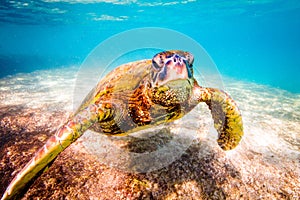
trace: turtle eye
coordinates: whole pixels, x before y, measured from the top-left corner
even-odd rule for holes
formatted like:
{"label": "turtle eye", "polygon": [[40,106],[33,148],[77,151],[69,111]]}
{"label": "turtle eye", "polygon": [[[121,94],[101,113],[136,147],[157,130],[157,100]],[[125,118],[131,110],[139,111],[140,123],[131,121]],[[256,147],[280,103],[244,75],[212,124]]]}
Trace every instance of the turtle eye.
{"label": "turtle eye", "polygon": [[164,66],[164,62],[161,54],[158,54],[154,56],[152,60],[152,65],[155,70],[159,70]]}
{"label": "turtle eye", "polygon": [[193,68],[193,64],[192,64],[190,65],[189,66],[189,70],[192,76],[193,76],[193,71],[194,73]]}
{"label": "turtle eye", "polygon": [[190,79],[193,75],[193,64],[189,64],[189,61],[185,59],[184,61],[188,71],[188,76]]}
{"label": "turtle eye", "polygon": [[152,65],[155,70],[160,70],[161,69],[161,65],[160,67],[153,59],[152,61]]}
{"label": "turtle eye", "polygon": [[187,52],[186,53],[185,58],[186,58],[190,67],[194,66],[193,65],[194,59],[194,57],[191,53]]}

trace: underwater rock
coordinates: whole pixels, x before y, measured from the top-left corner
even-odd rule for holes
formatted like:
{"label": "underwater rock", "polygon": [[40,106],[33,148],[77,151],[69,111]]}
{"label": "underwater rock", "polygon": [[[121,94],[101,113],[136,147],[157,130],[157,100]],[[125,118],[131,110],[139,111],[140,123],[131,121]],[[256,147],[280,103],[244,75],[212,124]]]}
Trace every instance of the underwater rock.
{"label": "underwater rock", "polygon": [[[46,172],[36,179],[24,194],[23,199],[142,199],[300,199],[300,191],[300,95],[295,94],[261,85],[229,79],[225,79],[226,89],[237,102],[242,111],[245,135],[239,146],[234,150],[227,152],[222,151],[216,143],[217,133],[212,131],[212,121],[208,109],[204,110],[200,107],[201,115],[192,112],[189,118],[199,122],[201,128],[193,132],[197,135],[185,151],[177,159],[165,166],[149,172],[139,173],[130,172],[104,163],[86,148],[86,141],[88,137],[86,133],[58,156]],[[71,69],[60,69],[55,71],[43,71],[30,74],[22,74],[1,80],[0,117],[0,197],[4,193],[5,189],[13,178],[31,158],[34,154],[65,120],[71,112],[72,93],[76,70]],[[152,135],[148,138],[137,138],[125,141],[118,141],[114,144],[121,146],[131,152],[141,153],[154,151],[170,141],[170,135],[166,132],[161,135]],[[192,123],[185,121],[184,125],[192,129],[198,128]],[[119,155],[111,153],[110,156],[117,159]]]}
{"label": "underwater rock", "polygon": [[[255,199],[259,198],[268,199],[297,199],[299,195],[299,174],[289,166],[283,166],[277,162],[272,162],[272,158],[247,148],[246,143],[242,143],[236,150],[227,155],[210,141],[198,139],[183,153],[179,159],[167,166],[148,173],[130,173],[100,163],[98,159],[87,151],[81,138],[73,144],[58,156],[48,170],[35,180],[22,199],[155,199]],[[1,118],[0,137],[0,170],[1,182],[0,193],[2,194],[13,177],[27,162],[38,148],[43,145],[44,141],[54,133],[53,127],[58,127],[66,118],[68,113],[60,111],[52,112],[41,109],[34,109],[18,107],[0,107]],[[295,160],[295,168],[299,161]],[[130,149],[134,148],[131,144]]]}

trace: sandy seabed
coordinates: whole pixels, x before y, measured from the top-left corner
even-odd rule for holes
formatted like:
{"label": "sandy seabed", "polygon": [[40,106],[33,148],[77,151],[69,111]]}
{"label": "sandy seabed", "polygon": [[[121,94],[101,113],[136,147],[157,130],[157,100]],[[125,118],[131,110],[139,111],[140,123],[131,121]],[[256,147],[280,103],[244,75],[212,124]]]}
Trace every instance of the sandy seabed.
{"label": "sandy seabed", "polygon": [[[34,181],[32,185],[24,195],[23,199],[199,199],[300,199],[300,94],[293,94],[286,91],[259,84],[241,81],[230,78],[223,78],[225,89],[236,101],[243,115],[245,134],[241,143],[236,149],[228,152],[221,151],[216,142],[217,134],[212,127],[212,120],[206,105],[201,104],[184,118],[174,123],[170,124],[171,130],[163,128],[148,137],[127,137],[122,139],[108,138],[102,135],[96,136],[91,131],[85,134],[58,156],[49,169]],[[72,67],[53,70],[38,71],[27,74],[19,74],[0,79],[0,196],[4,192],[9,183],[16,174],[55,131],[58,127],[66,121],[73,108],[73,94],[77,68]],[[147,152],[152,152],[165,146],[176,138],[178,144],[185,144],[185,148],[181,148],[178,154],[173,154],[164,159],[171,158],[167,164],[152,168],[153,163],[142,163],[134,155]],[[112,143],[99,144],[98,151],[95,145],[95,141],[102,141],[112,141]],[[122,154],[115,150],[112,145],[122,149]],[[147,169],[140,172],[131,169],[140,168]],[[180,132],[175,130],[180,130],[185,133],[180,138]]]}

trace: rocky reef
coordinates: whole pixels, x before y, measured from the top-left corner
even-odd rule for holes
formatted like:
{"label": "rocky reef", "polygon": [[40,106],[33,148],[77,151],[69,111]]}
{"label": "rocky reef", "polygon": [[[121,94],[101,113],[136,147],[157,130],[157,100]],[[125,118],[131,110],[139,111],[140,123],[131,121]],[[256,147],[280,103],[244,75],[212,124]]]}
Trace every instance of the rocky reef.
{"label": "rocky reef", "polygon": [[[300,199],[300,143],[299,138],[300,128],[300,107],[299,96],[282,91],[254,84],[228,80],[227,88],[229,92],[237,102],[241,109],[245,126],[245,135],[240,145],[234,150],[227,152],[222,151],[216,143],[217,133],[213,130],[211,117],[205,105],[201,105],[186,118],[184,123],[174,123],[169,126],[186,126],[187,134],[194,135],[186,149],[179,154],[166,165],[147,171],[124,170],[118,163],[125,164],[130,161],[129,169],[133,169],[138,165],[144,164],[151,165],[152,163],[139,163],[132,157],[125,161],[110,149],[106,149],[106,157],[101,158],[97,152],[93,153],[89,147],[93,139],[90,134],[86,133],[58,156],[49,168],[35,180],[23,195],[23,199],[120,199],[248,199]],[[0,195],[2,195],[9,183],[17,173],[31,158],[34,154],[67,118],[71,112],[71,95],[66,95],[71,89],[73,76],[68,80],[59,72],[55,77],[51,71],[52,84],[47,84],[43,78],[38,79],[39,73],[34,74],[35,81],[28,83],[33,77],[15,77],[5,81],[6,87],[1,87],[0,126]],[[163,147],[172,141],[174,135],[164,129],[156,134],[143,138],[129,137],[123,139],[105,138],[111,141],[125,152],[137,153],[151,152]],[[104,162],[112,158],[116,159],[114,165]],[[198,126],[193,126],[195,121],[200,122]],[[16,87],[19,80],[20,87]]]}

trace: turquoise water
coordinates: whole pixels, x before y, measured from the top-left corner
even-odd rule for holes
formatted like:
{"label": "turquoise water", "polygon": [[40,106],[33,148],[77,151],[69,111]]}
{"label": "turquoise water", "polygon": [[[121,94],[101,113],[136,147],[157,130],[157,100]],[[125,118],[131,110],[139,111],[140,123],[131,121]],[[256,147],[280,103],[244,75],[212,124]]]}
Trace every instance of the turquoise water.
{"label": "turquoise water", "polygon": [[125,1],[113,0],[67,0],[9,1],[5,0],[0,3],[0,65],[1,69],[0,78],[22,72],[30,72],[40,69],[49,69],[81,64],[92,49],[109,37],[120,32],[134,28],[151,27],[158,27],[176,30],[191,37],[204,47],[216,64],[221,74],[240,79],[269,85],[296,93],[300,93],[300,82],[298,78],[300,71],[300,2],[296,0],[285,1],[281,0],[265,0],[205,1],[187,0],[181,1],[177,0],[167,1],[143,1],[129,0]]}

